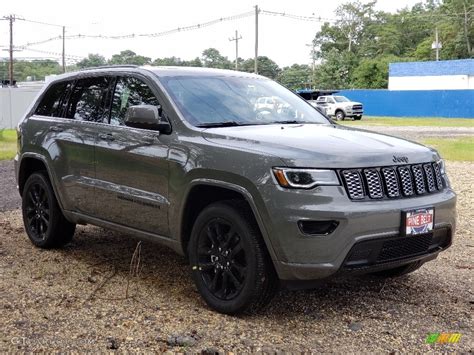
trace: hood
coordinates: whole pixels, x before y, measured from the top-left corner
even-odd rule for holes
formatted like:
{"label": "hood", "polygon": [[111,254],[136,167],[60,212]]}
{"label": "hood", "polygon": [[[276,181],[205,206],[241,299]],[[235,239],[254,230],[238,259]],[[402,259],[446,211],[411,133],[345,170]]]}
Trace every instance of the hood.
{"label": "hood", "polygon": [[436,151],[416,143],[395,137],[337,125],[309,124],[295,124],[291,125],[268,125],[216,128],[205,129],[202,133],[205,139],[216,144],[247,150],[256,151],[282,159],[286,166],[330,168],[347,168],[401,165],[406,164],[406,158],[409,164],[433,161],[439,158]]}

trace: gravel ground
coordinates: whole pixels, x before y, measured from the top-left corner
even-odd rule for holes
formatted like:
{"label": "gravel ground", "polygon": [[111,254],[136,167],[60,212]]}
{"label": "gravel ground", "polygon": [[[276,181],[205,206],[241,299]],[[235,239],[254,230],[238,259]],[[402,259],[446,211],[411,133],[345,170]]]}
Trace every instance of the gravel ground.
{"label": "gravel ground", "polygon": [[471,136],[474,136],[474,127],[443,127],[425,126],[421,127],[415,126],[389,126],[367,125],[358,125],[351,127],[374,131],[380,133],[392,135],[413,140],[418,140],[428,138],[459,138]]}
{"label": "gravel ground", "polygon": [[0,176],[1,186],[0,211],[4,211],[11,210],[17,208],[21,205],[21,200],[17,189],[16,188],[16,184],[14,172],[14,165],[12,160],[8,161],[0,161]]}
{"label": "gravel ground", "polygon": [[[25,351],[137,351],[221,352],[225,351],[268,352],[286,351],[299,352],[474,352],[472,312],[474,303],[473,284],[473,212],[474,190],[473,165],[468,163],[447,163],[453,186],[458,193],[458,230],[452,247],[411,275],[386,281],[369,277],[334,280],[315,290],[301,291],[280,291],[265,312],[250,316],[234,317],[218,314],[210,310],[199,297],[190,277],[189,267],[180,256],[158,245],[142,242],[141,247],[141,274],[130,277],[130,262],[138,241],[121,234],[90,226],[78,226],[74,242],[60,250],[45,251],[33,247],[24,233],[19,210],[0,212],[0,352]],[[4,175],[11,163],[1,163],[0,168],[3,194],[0,206],[19,206],[13,181]],[[434,332],[454,332],[463,334],[458,345],[425,344],[426,334]],[[8,201],[11,189],[15,192]]]}

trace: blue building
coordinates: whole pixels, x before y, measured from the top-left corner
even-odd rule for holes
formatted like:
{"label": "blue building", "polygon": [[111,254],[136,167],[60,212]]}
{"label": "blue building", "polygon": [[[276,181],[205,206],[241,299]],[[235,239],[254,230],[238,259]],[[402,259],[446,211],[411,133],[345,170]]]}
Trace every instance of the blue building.
{"label": "blue building", "polygon": [[421,62],[409,62],[391,63],[389,66],[389,82],[388,86],[389,90],[461,90],[474,89],[474,59],[464,59],[460,60],[433,61]]}

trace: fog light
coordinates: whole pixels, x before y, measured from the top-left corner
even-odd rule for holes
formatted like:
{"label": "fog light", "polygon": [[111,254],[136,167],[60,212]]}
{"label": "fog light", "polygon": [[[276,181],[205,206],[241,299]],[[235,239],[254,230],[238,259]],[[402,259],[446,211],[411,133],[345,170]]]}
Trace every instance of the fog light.
{"label": "fog light", "polygon": [[334,232],[338,226],[339,222],[334,220],[320,221],[306,221],[300,220],[298,222],[298,226],[302,233],[308,235],[328,235]]}

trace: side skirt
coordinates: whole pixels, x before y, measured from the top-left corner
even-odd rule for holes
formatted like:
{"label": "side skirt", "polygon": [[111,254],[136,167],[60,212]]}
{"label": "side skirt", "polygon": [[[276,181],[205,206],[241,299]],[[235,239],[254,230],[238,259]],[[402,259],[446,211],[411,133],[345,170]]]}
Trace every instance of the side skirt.
{"label": "side skirt", "polygon": [[89,224],[108,229],[114,230],[120,232],[129,234],[134,237],[145,240],[157,243],[170,248],[179,254],[183,255],[181,248],[178,241],[171,239],[167,237],[152,233],[139,230],[119,224],[111,222],[105,221],[101,219],[89,216],[81,213],[69,211],[63,211],[64,215],[68,220],[78,224]]}

